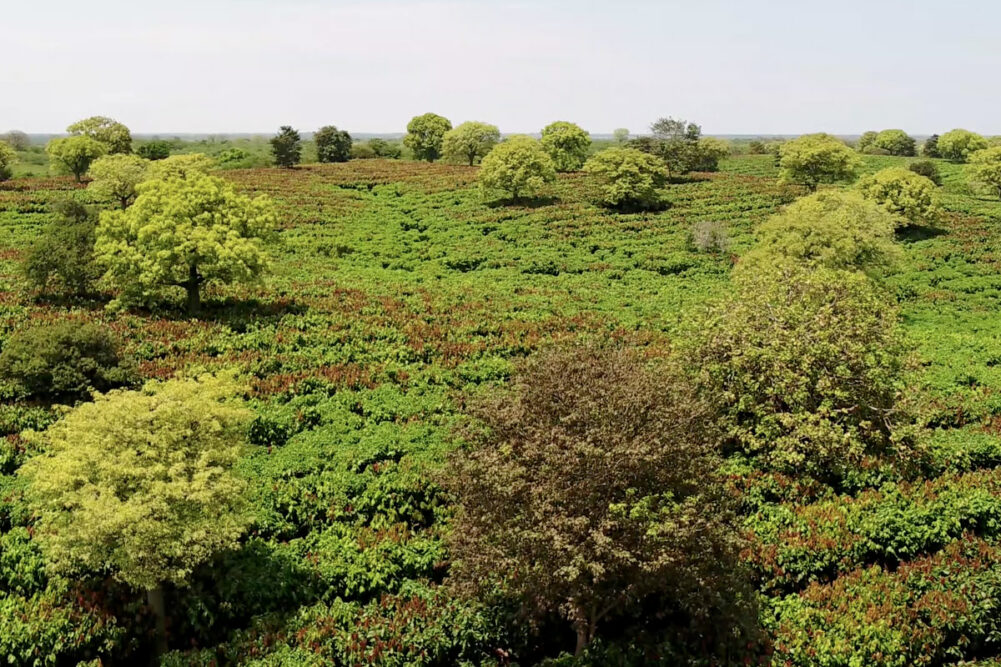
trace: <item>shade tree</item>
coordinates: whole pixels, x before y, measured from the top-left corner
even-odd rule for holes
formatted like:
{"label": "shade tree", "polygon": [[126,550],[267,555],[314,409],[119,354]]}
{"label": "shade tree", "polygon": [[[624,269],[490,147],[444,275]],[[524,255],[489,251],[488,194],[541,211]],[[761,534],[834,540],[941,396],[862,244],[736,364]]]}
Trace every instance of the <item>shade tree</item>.
{"label": "shade tree", "polygon": [[470,167],[478,160],[482,160],[500,140],[500,131],[496,126],[485,123],[473,121],[468,121],[461,124],[445,133],[442,143],[442,157],[451,162],[467,163]]}
{"label": "shade tree", "polygon": [[322,163],[347,162],[351,157],[352,139],[348,131],[338,130],[336,126],[330,125],[321,128],[314,133],[313,138],[316,146],[318,161]]}
{"label": "shade tree", "polygon": [[91,182],[88,186],[88,190],[94,193],[99,197],[115,201],[123,210],[136,198],[136,186],[146,179],[146,172],[150,161],[137,155],[127,154],[111,154],[99,158],[93,162],[88,171]]}
{"label": "shade tree", "polygon": [[165,159],[170,156],[171,147],[169,142],[161,140],[154,140],[142,144],[135,150],[139,156],[152,161]]}
{"label": "shade tree", "polygon": [[31,140],[28,134],[19,130],[11,130],[0,135],[0,142],[7,144],[16,151],[27,151],[31,146]]}
{"label": "shade tree", "polygon": [[966,162],[970,155],[979,150],[987,148],[989,144],[983,136],[964,129],[954,129],[942,135],[938,138],[937,148],[942,157],[953,162]]}
{"label": "shade tree", "polygon": [[55,292],[73,296],[83,296],[91,292],[101,272],[94,259],[96,216],[88,207],[73,199],[58,201],[53,207],[54,219],[43,227],[27,251],[22,267],[22,272],[29,286],[44,293]]}
{"label": "shade tree", "polygon": [[67,127],[67,132],[72,136],[87,136],[105,145],[107,153],[113,154],[118,153],[130,153],[132,149],[132,137],[129,128],[123,124],[110,118],[101,116],[94,116],[79,121]]}
{"label": "shade tree", "polygon": [[13,165],[17,163],[18,159],[17,154],[13,147],[4,141],[0,141],[0,181],[8,180],[13,174],[12,169]]}
{"label": "shade tree", "polygon": [[857,157],[842,141],[826,133],[817,133],[802,136],[784,143],[779,148],[779,182],[802,184],[813,190],[821,183],[830,183],[853,178],[859,162]]}
{"label": "shade tree", "polygon": [[914,156],[916,143],[914,139],[901,129],[888,129],[878,133],[872,144],[877,148],[887,152],[889,155],[902,156]]}
{"label": "shade tree", "polygon": [[625,209],[654,209],[664,205],[663,188],[667,181],[668,174],[663,162],[654,156],[632,148],[613,147],[602,151],[589,158],[582,169],[597,183],[599,190],[599,202],[606,206]]}
{"label": "shade tree", "polygon": [[967,168],[969,178],[972,185],[986,189],[1001,197],[1001,146],[995,146],[972,153]]}
{"label": "shade tree", "polygon": [[407,133],[403,141],[404,145],[411,151],[415,159],[432,162],[441,157],[444,137],[447,132],[452,129],[452,124],[448,119],[434,113],[426,113],[411,119],[407,126]]}
{"label": "shade tree", "polygon": [[556,171],[553,161],[537,140],[526,135],[512,135],[492,149],[483,160],[478,175],[478,180],[481,191],[486,195],[499,190],[509,195],[514,199],[537,194],[542,187],[556,179]]}
{"label": "shade tree", "polygon": [[910,169],[899,167],[892,167],[860,177],[856,187],[862,195],[896,217],[899,226],[931,223],[937,218],[941,210],[937,188],[934,182]]}
{"label": "shade tree", "polygon": [[579,170],[585,162],[591,145],[590,134],[574,123],[563,121],[555,121],[541,130],[541,144],[543,148],[551,158],[555,167],[558,172],[569,172]]}
{"label": "shade tree", "polygon": [[274,161],[277,166],[284,168],[293,168],[301,162],[302,144],[299,132],[290,126],[282,126],[276,135],[270,139],[271,147]]}
{"label": "shade tree", "polygon": [[81,135],[51,139],[46,147],[46,152],[52,164],[53,169],[58,173],[65,173],[72,174],[77,182],[81,182],[84,175],[94,161],[108,153],[107,144],[97,140],[88,135]]}

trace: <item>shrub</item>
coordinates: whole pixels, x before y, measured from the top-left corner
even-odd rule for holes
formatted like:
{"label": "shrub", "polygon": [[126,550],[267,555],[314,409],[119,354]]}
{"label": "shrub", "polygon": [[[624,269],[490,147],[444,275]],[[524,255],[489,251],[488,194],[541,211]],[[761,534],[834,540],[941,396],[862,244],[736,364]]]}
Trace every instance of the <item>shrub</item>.
{"label": "shrub", "polygon": [[969,158],[968,171],[971,183],[976,187],[988,189],[1001,197],[1001,145],[974,152]]}
{"label": "shrub", "polygon": [[0,181],[4,181],[8,179],[12,176],[12,167],[18,160],[15,150],[6,142],[0,141]]}
{"label": "shrub", "polygon": [[942,182],[941,176],[937,164],[930,160],[919,160],[908,165],[908,169],[913,172],[927,178],[937,186],[941,186]]}
{"label": "shrub", "polygon": [[854,192],[824,191],[797,200],[762,224],[756,231],[757,244],[737,264],[737,274],[749,276],[764,271],[777,264],[790,264],[806,268],[820,268],[861,271],[876,276],[885,274],[893,268],[900,255],[893,238],[895,218]]}
{"label": "shrub", "polygon": [[356,143],[352,145],[350,159],[372,159],[378,157],[370,142],[365,143]]}
{"label": "shrub", "polygon": [[87,172],[92,181],[87,188],[102,198],[113,200],[124,210],[133,201],[136,195],[136,186],[146,178],[146,172],[149,161],[139,156],[128,154],[114,154],[97,158]]}
{"label": "shrub", "polygon": [[631,148],[612,147],[602,151],[591,157],[584,166],[584,171],[597,181],[600,193],[600,203],[606,206],[631,209],[654,209],[663,206],[663,194],[662,189],[667,180],[667,172],[662,161],[653,156]]}
{"label": "shrub", "polygon": [[273,156],[276,165],[283,168],[292,168],[301,162],[301,153],[302,149],[300,133],[290,126],[282,126],[279,131],[270,141]]}
{"label": "shrub", "polygon": [[690,171],[714,172],[718,170],[718,164],[720,160],[730,155],[732,151],[732,147],[728,141],[711,137],[705,137],[696,142],[692,148],[691,160],[688,166]]}
{"label": "shrub", "polygon": [[534,195],[547,183],[553,182],[556,177],[554,165],[550,157],[543,149],[538,141],[525,135],[514,135],[497,145],[483,160],[478,176],[480,187],[485,194],[493,190],[501,190],[516,199],[526,195]]}
{"label": "shrub", "polygon": [[344,162],[349,160],[352,154],[352,139],[349,133],[338,129],[334,126],[324,126],[313,135],[317,151],[318,161],[322,163]]}
{"label": "shrub", "polygon": [[496,126],[480,122],[468,121],[447,132],[443,137],[442,152],[444,158],[452,162],[467,163],[471,167],[477,159],[481,160],[500,141],[500,132]]}
{"label": "shrub", "polygon": [[913,156],[915,153],[915,140],[902,130],[898,129],[882,130],[875,138],[873,142],[874,147],[886,151],[886,154],[900,156]]}
{"label": "shrub", "polygon": [[28,251],[22,269],[30,287],[46,292],[51,289],[71,295],[82,296],[90,292],[101,271],[94,261],[95,216],[87,207],[73,200],[64,200],[56,204],[54,208],[56,219],[45,226]]}
{"label": "shrub", "polygon": [[932,222],[939,216],[940,208],[936,186],[931,180],[908,169],[897,167],[891,167],[862,177],[858,182],[857,187],[862,196],[874,202],[884,210],[898,217],[902,224],[916,224]]}
{"label": "shrub", "polygon": [[988,141],[980,135],[964,129],[954,129],[942,135],[938,138],[937,148],[942,157],[954,162],[966,162],[970,155],[976,151],[988,148]]}
{"label": "shrub", "polygon": [[58,172],[72,174],[78,183],[95,160],[108,152],[105,144],[85,135],[52,139],[47,145],[45,150],[51,160],[53,169]]}
{"label": "shrub", "polygon": [[800,136],[779,146],[780,164],[779,178],[781,182],[802,184],[814,191],[819,183],[828,183],[853,178],[859,160],[841,140],[824,133]]}
{"label": "shrub", "polygon": [[367,143],[376,157],[380,157],[394,159],[399,159],[402,155],[402,148],[398,142],[389,142],[380,138],[372,138]]}
{"label": "shrub", "polygon": [[16,386],[23,396],[48,399],[76,399],[84,397],[90,390],[102,391],[129,384],[136,378],[131,362],[123,358],[116,343],[106,330],[95,324],[66,321],[19,330],[7,341],[0,356],[0,377]]}
{"label": "shrub", "polygon": [[433,162],[441,156],[442,147],[445,134],[452,129],[451,123],[448,119],[433,113],[427,113],[411,119],[407,126],[407,135],[403,138],[404,145],[412,151],[415,159]]}
{"label": "shrub", "polygon": [[556,121],[546,126],[541,133],[541,145],[552,160],[557,172],[569,172],[579,170],[585,163],[591,143],[590,134],[575,124],[565,121]]}
{"label": "shrub", "polygon": [[890,462],[911,453],[907,442],[895,436],[895,425],[906,416],[897,401],[903,387],[906,348],[897,326],[897,312],[869,279],[858,272],[781,264],[738,276],[736,294],[708,308],[692,321],[689,358],[699,362],[691,370],[702,395],[719,403],[727,450],[743,452],[765,469],[812,476],[826,482],[837,483],[869,456],[885,456]]}
{"label": "shrub", "polygon": [[461,508],[449,537],[454,560],[450,582],[460,590],[479,596],[497,586],[520,603],[525,618],[534,625],[558,613],[575,629],[578,655],[600,633],[603,622],[635,612],[666,614],[671,620],[661,633],[689,639],[692,653],[710,654],[742,636],[749,604],[736,560],[740,543],[727,497],[716,476],[715,427],[708,409],[692,396],[686,383],[665,366],[647,367],[636,354],[627,351],[585,347],[547,352],[524,365],[513,380],[513,390],[486,397],[471,410],[478,422],[467,430],[473,449],[456,459],[441,480],[456,494]]}
{"label": "shrub", "polygon": [[160,140],[154,140],[139,146],[136,152],[139,156],[151,161],[164,159],[170,156],[170,143]]}

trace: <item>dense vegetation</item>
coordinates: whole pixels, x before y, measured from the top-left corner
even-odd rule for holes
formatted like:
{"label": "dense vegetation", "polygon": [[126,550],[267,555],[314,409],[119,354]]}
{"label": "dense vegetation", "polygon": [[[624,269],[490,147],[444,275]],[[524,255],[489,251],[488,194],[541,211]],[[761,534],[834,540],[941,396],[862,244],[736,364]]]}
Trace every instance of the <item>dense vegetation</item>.
{"label": "dense vegetation", "polygon": [[[227,160],[128,147],[116,122],[94,118],[50,152],[70,174],[0,183],[0,655],[11,664],[138,664],[156,656],[162,665],[463,664],[636,664],[943,665],[1001,657],[1001,501],[999,260],[1001,203],[990,184],[997,157],[974,136],[944,133],[939,141],[949,159],[883,154],[819,134],[729,157],[693,124],[662,118],[653,134],[595,154],[576,125],[558,122],[545,142],[523,136],[497,142],[491,125],[458,125],[430,113],[412,122],[407,147],[420,160],[342,159],[360,145],[330,126],[324,165],[293,128],[282,128],[273,147],[286,168],[220,169]],[[914,153],[895,130],[878,145]]]}

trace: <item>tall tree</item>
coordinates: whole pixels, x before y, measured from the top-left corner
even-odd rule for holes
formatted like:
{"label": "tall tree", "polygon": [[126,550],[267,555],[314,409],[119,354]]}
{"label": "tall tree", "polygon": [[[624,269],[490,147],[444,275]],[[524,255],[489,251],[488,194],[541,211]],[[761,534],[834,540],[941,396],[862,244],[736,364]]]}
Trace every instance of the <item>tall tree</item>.
{"label": "tall tree", "polygon": [[77,122],[67,127],[67,132],[74,136],[88,136],[106,145],[107,153],[130,153],[132,149],[132,139],[130,131],[125,125],[110,118],[99,116],[94,116]]}
{"label": "tall tree", "polygon": [[983,136],[964,129],[954,129],[942,135],[938,138],[937,148],[942,157],[954,162],[966,162],[970,155],[976,151],[988,148],[989,144]]}
{"label": "tall tree", "polygon": [[9,179],[12,175],[12,166],[18,161],[18,157],[13,147],[5,142],[0,141],[0,182]]}
{"label": "tall tree", "polygon": [[546,126],[541,133],[541,144],[552,160],[558,172],[569,172],[579,170],[585,163],[591,144],[590,134],[574,123],[563,121],[556,121]]}
{"label": "tall tree", "polygon": [[972,153],[969,159],[968,172],[972,183],[989,189],[1001,197],[1001,146],[995,146]]}
{"label": "tall tree", "polygon": [[301,139],[299,132],[290,126],[282,126],[276,136],[273,137],[270,142],[274,159],[276,165],[283,168],[292,168],[301,162],[301,154],[302,150]]}
{"label": "tall tree", "polygon": [[59,172],[72,174],[77,182],[81,182],[83,176],[96,159],[108,153],[107,144],[86,135],[80,135],[54,139],[50,140],[46,147],[46,151],[52,163],[53,168]]}
{"label": "tall tree", "polygon": [[483,160],[478,176],[480,188],[485,193],[497,190],[505,192],[516,200],[525,195],[533,195],[546,184],[555,180],[556,176],[553,162],[537,140],[525,135],[512,135],[496,146]]}
{"label": "tall tree", "polygon": [[31,141],[29,135],[22,131],[18,130],[12,130],[0,135],[0,142],[6,143],[17,151],[25,151],[29,149],[31,145]]}
{"label": "tall tree", "polygon": [[321,128],[314,134],[314,140],[316,144],[318,161],[322,163],[345,162],[351,158],[352,138],[347,131],[338,130],[336,126],[329,125]]}
{"label": "tall tree", "polygon": [[136,155],[126,154],[113,154],[98,158],[90,167],[88,173],[92,180],[87,188],[102,198],[114,200],[123,210],[136,198],[136,188],[146,177],[146,171],[150,161]]}
{"label": "tall tree", "polygon": [[433,162],[441,156],[444,137],[447,132],[452,129],[452,124],[448,119],[433,113],[427,113],[411,119],[407,126],[407,133],[403,141],[405,146],[411,150],[415,159]]}
{"label": "tall tree", "polygon": [[828,183],[853,178],[858,164],[858,158],[842,141],[826,133],[819,133],[802,136],[781,145],[779,149],[780,182],[803,184],[814,191],[819,183]]}
{"label": "tall tree", "polygon": [[629,140],[630,134],[628,128],[618,128],[613,131],[613,138],[615,142],[619,144],[623,144]]}
{"label": "tall tree", "polygon": [[469,167],[474,165],[477,159],[481,159],[500,141],[500,132],[496,126],[485,123],[473,121],[467,121],[446,133],[443,138],[442,149],[442,154],[445,159],[455,162],[468,162]]}

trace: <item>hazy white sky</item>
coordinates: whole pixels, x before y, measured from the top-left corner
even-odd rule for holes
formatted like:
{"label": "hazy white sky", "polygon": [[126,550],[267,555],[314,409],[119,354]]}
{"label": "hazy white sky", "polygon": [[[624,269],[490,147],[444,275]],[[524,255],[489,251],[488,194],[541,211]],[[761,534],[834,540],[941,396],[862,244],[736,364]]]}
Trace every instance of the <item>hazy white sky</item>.
{"label": "hazy white sky", "polygon": [[620,0],[616,2],[473,0],[0,0],[0,131],[58,132],[75,119],[96,114],[112,116],[139,132],[272,132],[283,123],[307,130],[331,123],[354,132],[401,132],[410,116],[432,110],[458,122],[471,119],[493,122],[504,132],[535,131],[554,119],[571,120],[598,134],[622,127],[641,132],[658,116],[675,115],[700,123],[707,133],[795,133],[820,130],[845,133],[899,126],[913,133],[941,132],[959,125],[988,134],[1001,134],[1001,3],[996,0],[836,0]]}

